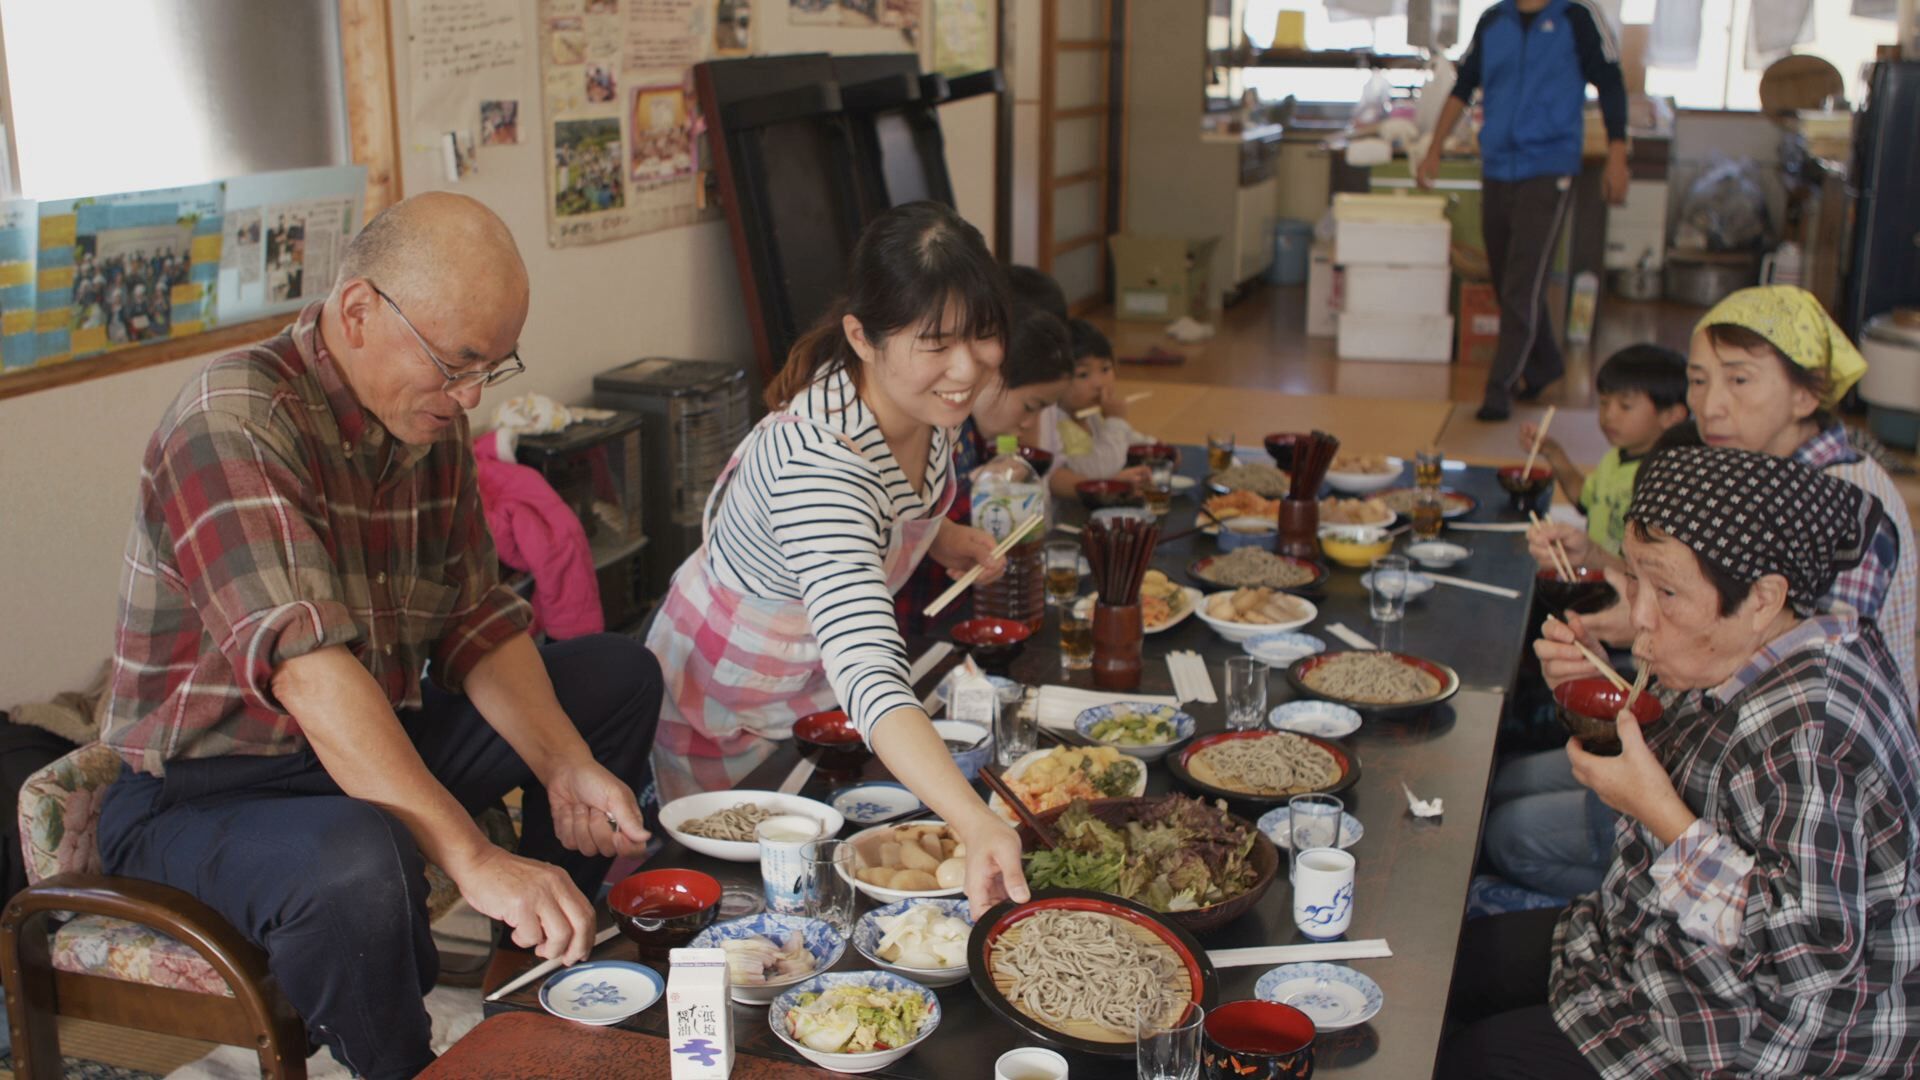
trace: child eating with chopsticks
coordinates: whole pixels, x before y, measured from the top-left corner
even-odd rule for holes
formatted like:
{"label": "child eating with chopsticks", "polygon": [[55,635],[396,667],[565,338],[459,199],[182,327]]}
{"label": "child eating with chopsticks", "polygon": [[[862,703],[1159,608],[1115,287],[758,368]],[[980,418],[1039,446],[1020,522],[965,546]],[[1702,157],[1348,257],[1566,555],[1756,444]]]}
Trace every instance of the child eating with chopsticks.
{"label": "child eating with chopsticks", "polygon": [[1146,466],[1125,467],[1128,446],[1156,441],[1134,429],[1126,419],[1127,403],[1118,393],[1114,372],[1113,348],[1106,336],[1085,320],[1073,319],[1069,324],[1072,341],[1073,369],[1071,381],[1059,404],[1039,420],[1040,447],[1056,455],[1056,462],[1048,483],[1055,496],[1072,497],[1077,484],[1090,479],[1119,478],[1139,485],[1148,479]]}
{"label": "child eating with chopsticks", "polygon": [[[1652,451],[1664,433],[1687,418],[1687,359],[1678,352],[1655,344],[1636,344],[1617,351],[1603,364],[1595,379],[1599,398],[1598,422],[1611,448],[1592,472],[1584,472],[1574,463],[1559,442],[1549,437],[1540,441],[1540,451],[1550,466],[1561,493],[1587,516],[1587,534],[1592,542],[1612,554],[1620,553],[1624,537],[1626,513],[1642,458]],[[1531,450],[1538,430],[1531,422],[1520,428],[1520,446]]]}

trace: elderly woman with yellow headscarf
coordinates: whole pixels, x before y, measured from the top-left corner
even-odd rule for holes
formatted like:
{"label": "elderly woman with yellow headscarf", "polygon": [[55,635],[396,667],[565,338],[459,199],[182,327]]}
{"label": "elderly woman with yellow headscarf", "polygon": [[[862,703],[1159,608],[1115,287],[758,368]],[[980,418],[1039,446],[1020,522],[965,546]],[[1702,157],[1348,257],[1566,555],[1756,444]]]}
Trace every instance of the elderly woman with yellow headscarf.
{"label": "elderly woman with yellow headscarf", "polygon": [[[1701,440],[1707,445],[1757,451],[1791,459],[1865,489],[1886,508],[1886,516],[1860,564],[1840,575],[1822,601],[1822,610],[1849,610],[1876,623],[1893,655],[1910,710],[1917,704],[1915,639],[1920,573],[1912,524],[1903,499],[1886,470],[1852,444],[1846,428],[1834,415],[1835,406],[1868,369],[1865,360],[1812,294],[1794,286],[1766,286],[1738,290],[1710,310],[1697,325],[1690,345],[1688,402]],[[1604,553],[1590,550],[1583,535],[1563,526],[1551,526],[1533,540],[1541,546],[1558,536],[1578,562],[1617,567]],[[1604,641],[1626,637],[1617,608],[1612,619],[1588,620],[1587,630]]]}

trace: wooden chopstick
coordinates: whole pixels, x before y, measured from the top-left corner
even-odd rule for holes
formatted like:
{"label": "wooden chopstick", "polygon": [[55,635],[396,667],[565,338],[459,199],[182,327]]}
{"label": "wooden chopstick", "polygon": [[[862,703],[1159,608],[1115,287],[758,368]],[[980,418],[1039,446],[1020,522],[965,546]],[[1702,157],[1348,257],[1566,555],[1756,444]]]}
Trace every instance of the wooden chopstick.
{"label": "wooden chopstick", "polygon": [[1521,480],[1524,484],[1531,477],[1531,470],[1546,436],[1551,423],[1556,413],[1556,406],[1550,405],[1537,432],[1521,475]]}
{"label": "wooden chopstick", "polygon": [[[1097,405],[1092,405],[1077,411],[1073,414],[1074,418],[1084,420],[1100,414],[1103,406]],[[1141,391],[1127,395],[1123,400],[1123,404],[1131,404],[1152,396],[1152,392]]]}
{"label": "wooden chopstick", "polygon": [[[1576,637],[1573,642],[1576,648],[1599,672],[1619,689],[1631,692],[1631,685],[1603,658],[1597,655]],[[1548,622],[1561,621],[1556,616],[1548,615]]]}
{"label": "wooden chopstick", "polygon": [[979,773],[981,780],[1005,801],[1020,820],[1033,831],[1039,843],[1050,850],[1058,846],[1051,829],[1039,820],[1032,810],[1003,781],[986,768],[982,768]]}
{"label": "wooden chopstick", "polygon": [[[1570,557],[1556,537],[1550,541],[1549,553],[1554,565],[1554,569],[1570,584],[1576,580],[1577,576],[1574,572]],[[1529,516],[1533,526],[1544,529],[1545,524],[1534,511],[1529,511]]]}
{"label": "wooden chopstick", "polygon": [[[984,563],[978,563],[937,598],[925,609],[924,614],[929,617],[936,615],[968,588],[984,571]],[[1017,525],[991,552],[989,560],[1001,557],[1044,519],[1036,514]]]}

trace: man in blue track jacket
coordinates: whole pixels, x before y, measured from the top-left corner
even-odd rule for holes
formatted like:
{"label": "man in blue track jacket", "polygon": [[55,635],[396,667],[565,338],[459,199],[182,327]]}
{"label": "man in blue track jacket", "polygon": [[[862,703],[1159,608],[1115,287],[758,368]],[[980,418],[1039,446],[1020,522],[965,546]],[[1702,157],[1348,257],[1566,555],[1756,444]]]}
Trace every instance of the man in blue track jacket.
{"label": "man in blue track jacket", "polygon": [[1440,166],[1442,144],[1478,90],[1483,92],[1484,123],[1481,130],[1483,234],[1501,312],[1499,341],[1478,418],[1484,421],[1507,420],[1513,399],[1531,400],[1564,372],[1564,363],[1549,320],[1545,286],[1557,238],[1568,212],[1572,179],[1581,170],[1586,85],[1596,87],[1609,142],[1602,190],[1611,203],[1623,202],[1627,188],[1626,96],[1615,34],[1595,0],[1502,0],[1480,18],[1425,158],[1416,167],[1416,180],[1429,187]]}

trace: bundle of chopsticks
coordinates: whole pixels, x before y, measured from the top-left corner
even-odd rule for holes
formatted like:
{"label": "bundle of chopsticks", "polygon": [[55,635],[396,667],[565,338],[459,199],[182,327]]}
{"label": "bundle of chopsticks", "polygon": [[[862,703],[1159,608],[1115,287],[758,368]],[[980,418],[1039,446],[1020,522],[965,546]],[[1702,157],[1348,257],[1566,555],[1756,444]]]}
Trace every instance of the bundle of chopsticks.
{"label": "bundle of chopsticks", "polygon": [[1315,429],[1307,438],[1296,443],[1293,450],[1293,470],[1290,477],[1290,497],[1297,500],[1315,500],[1340,446],[1339,438]]}
{"label": "bundle of chopsticks", "polygon": [[[1555,570],[1564,581],[1571,583],[1579,580],[1570,558],[1559,538],[1553,538],[1549,546],[1549,554]],[[1532,528],[1537,529],[1544,528],[1545,524],[1536,512],[1528,511]]]}
{"label": "bundle of chopsticks", "polygon": [[1219,700],[1204,659],[1197,653],[1189,650],[1172,652],[1167,656],[1167,663],[1175,691],[1175,696],[1182,704],[1192,701],[1211,704]]}
{"label": "bundle of chopsticks", "polygon": [[[1637,699],[1644,690],[1650,675],[1650,669],[1645,663],[1641,664],[1634,681],[1630,683],[1603,657],[1596,653],[1574,635],[1573,644],[1585,659],[1606,679],[1617,688],[1629,693],[1623,708],[1630,712]],[[1550,623],[1560,621],[1551,615],[1547,618]]]}
{"label": "bundle of chopsticks", "polygon": [[1140,585],[1149,566],[1159,532],[1158,525],[1129,517],[1110,521],[1095,521],[1086,526],[1081,536],[1082,546],[1090,565],[1092,579],[1101,603],[1108,606],[1128,606],[1138,603]]}

